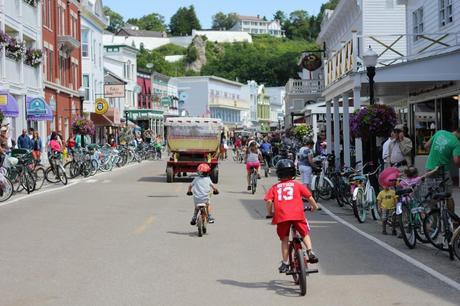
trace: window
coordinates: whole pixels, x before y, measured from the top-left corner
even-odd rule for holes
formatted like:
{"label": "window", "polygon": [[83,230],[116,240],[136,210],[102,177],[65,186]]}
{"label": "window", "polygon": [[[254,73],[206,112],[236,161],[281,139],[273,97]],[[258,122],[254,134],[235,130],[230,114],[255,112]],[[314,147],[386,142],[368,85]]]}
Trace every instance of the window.
{"label": "window", "polygon": [[67,75],[68,71],[68,60],[62,52],[60,52],[59,57],[59,74],[60,84],[64,86],[68,85],[68,79]]}
{"label": "window", "polygon": [[48,54],[48,59],[47,57],[48,62],[47,67],[47,80],[50,81],[54,82],[54,75],[53,71],[54,59],[54,53],[52,50],[48,49],[47,48]]}
{"label": "window", "polygon": [[453,9],[452,0],[439,0],[439,8],[440,12],[439,13],[440,19],[440,23],[441,27],[453,22]]}
{"label": "window", "polygon": [[42,15],[43,22],[43,26],[47,27],[49,29],[53,28],[52,27],[52,6],[51,1],[53,0],[43,0]]}
{"label": "window", "polygon": [[78,64],[74,63],[72,63],[72,73],[73,81],[72,79],[73,89],[76,90],[78,89],[78,71]]}
{"label": "window", "polygon": [[48,68],[48,49],[45,47],[44,46],[43,53],[43,63],[42,67],[43,71],[43,76],[44,80],[48,80],[47,70]]}
{"label": "window", "polygon": [[89,47],[88,42],[89,36],[89,32],[86,28],[85,30],[82,30],[81,35],[81,41],[82,57],[88,57],[89,55]]}
{"label": "window", "polygon": [[95,62],[96,58],[96,50],[95,48],[96,44],[96,40],[93,40],[93,44],[91,45],[92,53],[92,57],[91,61],[94,62]]}
{"label": "window", "polygon": [[61,4],[59,5],[58,6],[58,22],[57,26],[58,30],[58,35],[65,35],[65,7]]}
{"label": "window", "polygon": [[77,34],[77,17],[75,16],[74,15],[72,11],[70,18],[70,35],[75,38],[78,39]]}
{"label": "window", "polygon": [[422,34],[424,30],[423,17],[423,7],[421,7],[413,12],[413,24],[414,40],[417,41],[420,37],[416,34]]}

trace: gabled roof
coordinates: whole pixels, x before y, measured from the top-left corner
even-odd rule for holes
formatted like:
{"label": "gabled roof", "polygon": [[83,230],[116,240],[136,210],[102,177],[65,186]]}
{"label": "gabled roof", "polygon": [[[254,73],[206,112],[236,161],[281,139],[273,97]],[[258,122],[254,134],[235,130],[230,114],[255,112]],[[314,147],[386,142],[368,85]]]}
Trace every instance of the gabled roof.
{"label": "gabled roof", "polygon": [[104,69],[104,84],[117,85],[125,85],[128,83],[125,81],[114,73],[109,70],[105,68]]}
{"label": "gabled roof", "polygon": [[243,20],[257,21],[262,22],[270,22],[262,19],[264,18],[260,18],[260,16],[248,16],[238,15],[238,19]]}
{"label": "gabled roof", "polygon": [[135,30],[127,28],[122,28],[114,35],[119,36],[126,36],[143,37],[147,37],[166,38],[167,36],[168,35],[164,32],[159,32],[143,30]]}

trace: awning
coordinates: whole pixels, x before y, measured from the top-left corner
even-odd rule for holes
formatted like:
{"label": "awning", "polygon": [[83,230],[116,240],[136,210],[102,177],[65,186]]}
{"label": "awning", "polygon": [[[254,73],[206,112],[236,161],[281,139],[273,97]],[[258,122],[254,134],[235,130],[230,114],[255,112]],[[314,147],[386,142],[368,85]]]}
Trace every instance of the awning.
{"label": "awning", "polygon": [[3,91],[0,91],[0,111],[2,111],[4,116],[7,117],[18,117],[19,113],[19,108],[18,104],[16,100],[12,95],[7,92]]}
{"label": "awning", "polygon": [[34,121],[45,121],[43,120],[52,121],[53,119],[53,111],[50,106],[46,103],[44,99],[39,97],[37,98],[27,97],[26,100],[26,106],[27,120]]}
{"label": "awning", "polygon": [[305,118],[303,117],[299,117],[301,118],[294,119],[294,123],[297,124],[307,123],[305,121]]}
{"label": "awning", "polygon": [[91,121],[97,126],[103,126],[112,127],[117,126],[110,118],[102,114],[91,113],[90,116]]}

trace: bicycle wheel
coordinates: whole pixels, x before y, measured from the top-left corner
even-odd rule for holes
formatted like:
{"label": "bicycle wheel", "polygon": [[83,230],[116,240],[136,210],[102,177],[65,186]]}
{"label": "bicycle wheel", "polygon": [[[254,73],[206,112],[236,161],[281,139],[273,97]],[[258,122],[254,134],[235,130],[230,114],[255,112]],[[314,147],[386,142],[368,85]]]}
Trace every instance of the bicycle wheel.
{"label": "bicycle wheel", "polygon": [[36,184],[35,185],[35,190],[40,190],[42,187],[44,183],[45,179],[45,169],[42,167],[36,167],[33,173],[34,175]]}
{"label": "bicycle wheel", "polygon": [[444,240],[443,225],[441,218],[439,209],[435,209],[428,213],[424,220],[423,224],[423,228],[425,233],[425,235],[430,243],[437,248],[444,251],[448,251],[448,247]]}
{"label": "bicycle wheel", "polygon": [[252,194],[255,194],[257,186],[257,175],[254,171],[251,176],[251,188]]}
{"label": "bicycle wheel", "polygon": [[93,158],[90,162],[91,168],[90,176],[94,176],[97,172],[99,167],[98,162],[95,160]]}
{"label": "bicycle wheel", "polygon": [[30,171],[29,169],[24,168],[23,172],[21,175],[20,179],[22,187],[25,189],[28,194],[34,191],[35,187],[35,181],[34,177]]}
{"label": "bicycle wheel", "polygon": [[197,217],[197,221],[198,235],[200,237],[202,237],[203,233],[203,221],[201,213],[201,210],[200,210]]}
{"label": "bicycle wheel", "polygon": [[326,201],[331,199],[332,197],[333,192],[333,188],[327,180],[323,179],[322,183],[319,181],[322,179],[318,178],[316,181],[316,184],[315,189],[319,198],[320,198]]}
{"label": "bicycle wheel", "polygon": [[[289,245],[289,257],[288,257],[290,269],[291,272],[295,272],[296,270],[297,269],[295,260],[296,252],[295,248],[292,242],[290,242]],[[299,283],[299,277],[297,273],[292,273],[291,275],[296,285]]]}
{"label": "bicycle wheel", "polygon": [[57,171],[57,175],[59,178],[59,180],[64,184],[62,185],[67,185],[68,181],[67,176],[64,169],[61,165],[58,165],[56,171]]}
{"label": "bicycle wheel", "polygon": [[377,203],[375,192],[373,187],[372,186],[369,190],[370,193],[368,198],[371,199],[371,203],[369,203],[369,204],[371,208],[371,213],[374,220],[380,220],[381,218]]}
{"label": "bicycle wheel", "polygon": [[56,183],[59,182],[59,178],[56,173],[55,174],[51,166],[45,170],[45,178],[48,182],[52,183]]}
{"label": "bicycle wheel", "polygon": [[345,205],[345,201],[344,197],[345,189],[344,183],[341,177],[335,176],[334,181],[333,179],[334,187],[334,192],[337,203],[340,207],[343,207]]}
{"label": "bicycle wheel", "polygon": [[307,277],[306,270],[306,262],[303,251],[302,249],[298,249],[296,252],[296,259],[298,270],[299,279],[300,295],[304,297],[307,291],[307,280],[306,275]]}
{"label": "bicycle wheel", "polygon": [[453,251],[455,256],[456,256],[459,261],[460,259],[460,227],[458,227],[454,233],[451,244],[452,244]]}
{"label": "bicycle wheel", "polygon": [[423,228],[423,221],[422,217],[420,213],[417,213],[412,216],[414,217],[413,222],[415,229],[416,238],[419,242],[424,243],[429,243],[429,241],[426,237]]}
{"label": "bicycle wheel", "polygon": [[415,229],[411,221],[412,221],[413,217],[409,208],[407,205],[402,204],[402,211],[400,215],[398,216],[400,229],[401,231],[402,237],[404,241],[408,248],[413,249],[416,245],[416,234]]}
{"label": "bicycle wheel", "polygon": [[357,192],[356,193],[356,198],[354,202],[353,209],[353,211],[355,215],[359,222],[360,223],[364,223],[366,219],[367,213],[367,209],[366,211],[365,204],[364,193],[362,188],[358,188]]}
{"label": "bicycle wheel", "polygon": [[3,202],[9,199],[12,195],[14,191],[13,185],[9,179],[5,176],[1,179],[0,184],[0,202]]}

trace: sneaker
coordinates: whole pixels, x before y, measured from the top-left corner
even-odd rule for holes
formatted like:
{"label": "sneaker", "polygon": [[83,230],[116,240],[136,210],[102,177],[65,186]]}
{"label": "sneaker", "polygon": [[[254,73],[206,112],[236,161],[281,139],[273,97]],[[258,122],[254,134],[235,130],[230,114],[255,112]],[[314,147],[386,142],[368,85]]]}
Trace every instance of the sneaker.
{"label": "sneaker", "polygon": [[210,214],[208,217],[208,223],[212,224],[216,221],[215,220]]}
{"label": "sneaker", "polygon": [[196,225],[196,221],[197,219],[195,215],[193,218],[192,216],[192,221],[191,219],[190,223],[192,226]]}
{"label": "sneaker", "polygon": [[290,266],[289,265],[284,263],[285,262],[282,262],[279,268],[279,273],[286,273],[290,270]]}
{"label": "sneaker", "polygon": [[251,191],[251,187],[250,184],[247,188],[248,191]]}
{"label": "sneaker", "polygon": [[317,256],[311,251],[311,250],[307,252],[308,257],[308,261],[311,263],[318,263],[319,260]]}

